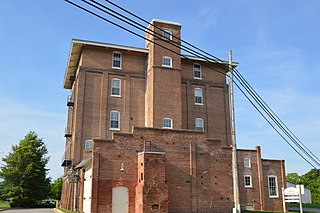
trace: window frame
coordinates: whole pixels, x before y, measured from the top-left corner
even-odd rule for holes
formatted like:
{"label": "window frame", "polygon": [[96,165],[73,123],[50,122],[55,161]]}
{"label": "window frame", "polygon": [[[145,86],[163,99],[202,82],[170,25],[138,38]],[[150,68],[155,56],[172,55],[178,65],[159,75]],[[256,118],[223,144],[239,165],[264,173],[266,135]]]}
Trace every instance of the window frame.
{"label": "window frame", "polygon": [[[117,78],[112,78],[111,81],[111,96],[116,97],[121,97],[121,79]],[[114,87],[113,82],[115,81],[119,81],[119,88]],[[113,89],[119,89],[119,94],[113,94]]]}
{"label": "window frame", "polygon": [[[253,187],[252,184],[252,176],[250,175],[244,175],[244,187],[247,188],[252,188]],[[247,185],[247,179],[245,178],[249,178],[249,185]]]}
{"label": "window frame", "polygon": [[[202,79],[202,73],[201,64],[195,63],[193,65],[193,78],[196,79]],[[199,66],[199,71],[198,71],[200,75],[200,77],[196,77],[195,74],[196,73],[195,66]]]}
{"label": "window frame", "polygon": [[[110,116],[109,120],[110,118],[109,126],[109,130],[120,130],[120,112],[116,110],[112,110],[111,112],[110,110]],[[113,120],[117,122],[118,122],[118,123],[117,127],[112,127],[112,121],[113,123],[112,117],[112,113],[117,113],[118,119],[119,120]]]}
{"label": "window frame", "polygon": [[[195,119],[195,130],[198,131],[204,131],[204,120],[202,118],[198,117],[196,118]],[[201,126],[197,126],[197,124],[200,124],[198,122],[202,123],[201,124]],[[200,127],[201,127],[201,129],[197,129]]]}
{"label": "window frame", "polygon": [[[279,196],[278,188],[277,177],[276,175],[268,175],[268,190],[269,198],[278,198]],[[269,186],[271,185],[270,182],[270,178],[274,178],[274,182],[275,186]],[[271,187],[274,187],[275,189],[275,195],[273,194],[271,194]]]}
{"label": "window frame", "polygon": [[[168,117],[166,117],[162,119],[162,128],[165,129],[173,129],[173,119]],[[170,127],[165,126],[165,121],[167,121],[165,120],[170,121]]]}
{"label": "window frame", "polygon": [[[195,88],[194,89],[194,104],[197,105],[203,105],[203,92],[202,88],[197,88],[199,87]],[[196,91],[199,91],[200,92],[200,96],[198,96]],[[200,97],[200,102],[198,102],[198,98]]]}
{"label": "window frame", "polygon": [[[162,67],[165,67],[172,68],[172,58],[168,56],[163,56],[162,59]],[[165,62],[165,59],[169,59],[170,65],[167,65],[163,62]]]}
{"label": "window frame", "polygon": [[[162,39],[167,40],[172,40],[172,36],[173,34],[172,30],[166,29],[165,28],[162,32]],[[170,36],[167,36],[168,35]]]}
{"label": "window frame", "polygon": [[[112,54],[112,68],[115,69],[122,69],[122,53],[117,51],[114,51]],[[119,67],[117,66],[115,66],[115,62],[116,58],[115,59],[115,54],[118,54],[120,56],[119,59]]]}
{"label": "window frame", "polygon": [[[243,162],[244,168],[251,168],[251,159],[247,157],[243,159]],[[248,166],[247,167],[246,160],[248,162]]]}

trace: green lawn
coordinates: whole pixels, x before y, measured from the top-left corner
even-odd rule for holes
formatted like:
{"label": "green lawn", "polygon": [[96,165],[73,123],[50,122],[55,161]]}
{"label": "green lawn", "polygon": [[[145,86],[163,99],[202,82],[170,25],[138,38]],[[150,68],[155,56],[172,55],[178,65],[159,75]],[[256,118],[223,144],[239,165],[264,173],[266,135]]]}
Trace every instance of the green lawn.
{"label": "green lawn", "polygon": [[0,209],[6,209],[10,208],[9,202],[5,201],[0,201]]}

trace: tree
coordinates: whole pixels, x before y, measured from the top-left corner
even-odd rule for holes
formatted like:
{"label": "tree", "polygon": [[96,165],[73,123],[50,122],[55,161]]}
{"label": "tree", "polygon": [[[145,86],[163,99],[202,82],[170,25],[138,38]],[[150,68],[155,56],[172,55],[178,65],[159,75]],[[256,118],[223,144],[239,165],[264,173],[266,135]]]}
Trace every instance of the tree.
{"label": "tree", "polygon": [[300,176],[295,172],[293,173],[288,173],[286,177],[286,180],[292,183],[299,184],[301,183],[301,176]]}
{"label": "tree", "polygon": [[51,198],[58,200],[62,199],[61,198],[61,194],[63,182],[63,178],[61,177],[57,178],[51,185]]}
{"label": "tree", "polygon": [[12,199],[14,206],[25,207],[29,207],[48,197],[50,190],[50,179],[46,177],[48,171],[45,167],[50,158],[46,156],[48,151],[44,143],[35,132],[30,131],[18,145],[12,146],[12,150],[7,156],[2,159],[4,163],[0,168],[0,176],[3,180],[0,194],[6,199]]}
{"label": "tree", "polygon": [[286,177],[287,181],[297,184],[303,184],[303,185],[311,190],[312,202],[312,203],[319,204],[320,204],[320,170],[318,169],[311,169],[310,171],[305,174],[301,176],[300,176],[296,173],[289,173]]}

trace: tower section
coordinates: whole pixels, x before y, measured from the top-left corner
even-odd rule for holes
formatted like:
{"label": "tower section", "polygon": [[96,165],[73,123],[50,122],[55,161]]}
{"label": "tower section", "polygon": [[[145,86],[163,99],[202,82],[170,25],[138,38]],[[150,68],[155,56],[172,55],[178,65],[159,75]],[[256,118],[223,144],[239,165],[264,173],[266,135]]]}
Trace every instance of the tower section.
{"label": "tower section", "polygon": [[149,50],[148,66],[147,70],[146,79],[145,110],[145,127],[164,128],[182,129],[182,116],[181,85],[181,72],[180,39],[181,25],[177,23],[159,20],[154,19],[148,27],[146,34],[146,46]]}

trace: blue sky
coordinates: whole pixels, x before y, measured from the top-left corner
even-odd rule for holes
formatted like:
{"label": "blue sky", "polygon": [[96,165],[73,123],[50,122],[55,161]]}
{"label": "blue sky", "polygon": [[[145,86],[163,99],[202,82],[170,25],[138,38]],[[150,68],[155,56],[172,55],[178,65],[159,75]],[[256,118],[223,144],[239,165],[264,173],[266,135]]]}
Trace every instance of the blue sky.
{"label": "blue sky", "polygon": [[[182,23],[182,38],[220,58],[227,60],[229,48],[233,50],[233,58],[240,63],[238,69],[242,74],[277,114],[302,141],[319,157],[320,153],[320,115],[319,111],[320,101],[320,62],[318,52],[320,48],[320,2],[316,0],[280,0],[227,0],[223,1],[213,0],[183,1],[152,1],[140,0],[134,1],[114,0],[120,5],[150,21],[154,18]],[[5,157],[11,149],[12,145],[16,144],[31,130],[37,132],[47,145],[51,159],[48,165],[50,169],[49,175],[54,179],[64,174],[60,164],[64,149],[64,129],[66,125],[66,101],[69,91],[64,90],[62,86],[67,60],[72,38],[140,47],[144,47],[144,41],[75,8],[62,0],[49,1],[37,0],[26,1],[14,0],[0,0],[0,39],[1,43],[0,56],[0,157]],[[263,158],[280,159],[286,160],[286,172],[296,172],[303,174],[311,169],[268,125],[242,95],[236,90],[236,126],[238,147],[254,149],[256,145],[261,145]]]}

